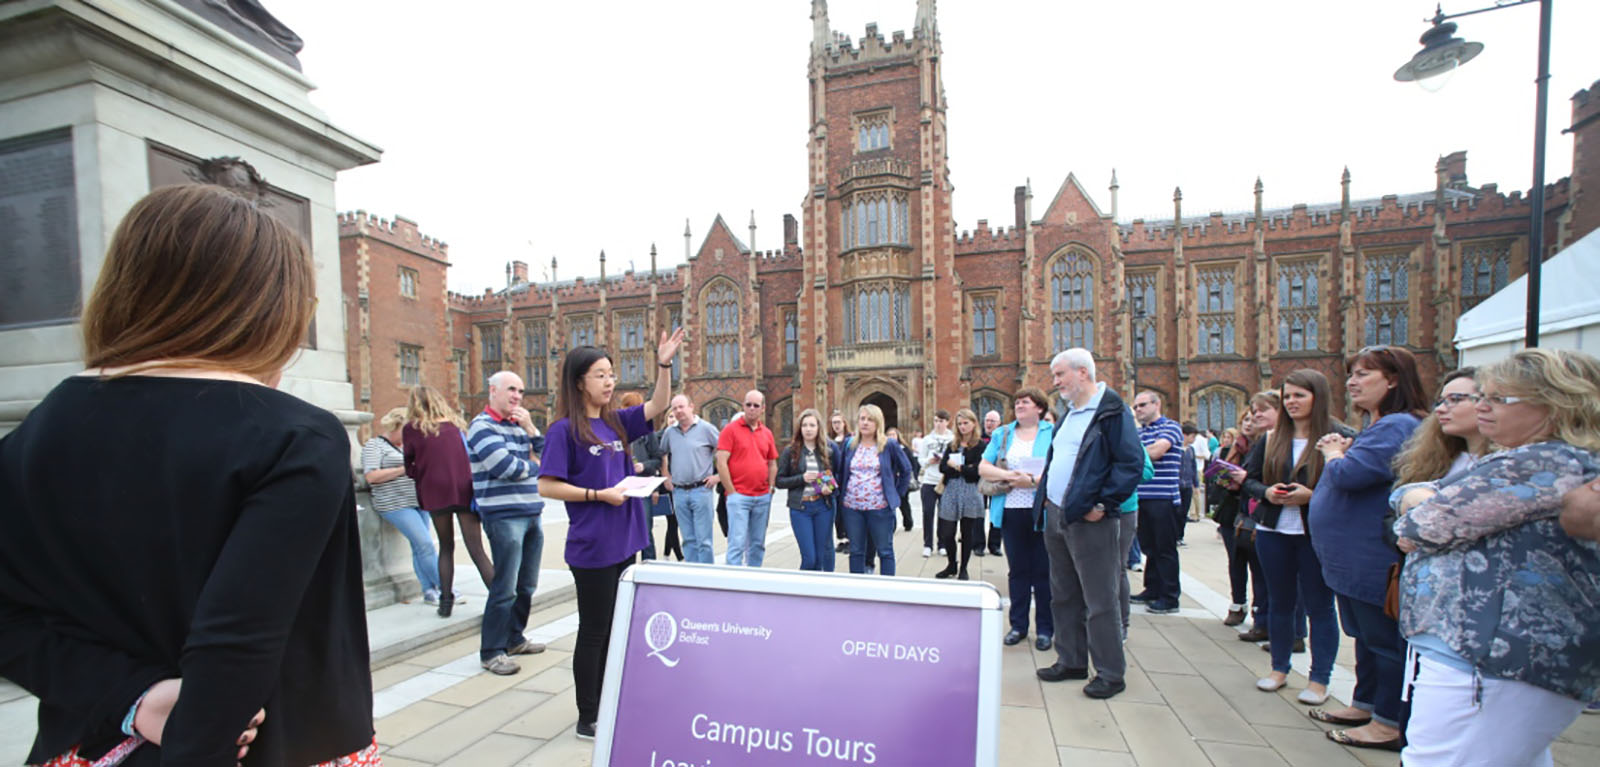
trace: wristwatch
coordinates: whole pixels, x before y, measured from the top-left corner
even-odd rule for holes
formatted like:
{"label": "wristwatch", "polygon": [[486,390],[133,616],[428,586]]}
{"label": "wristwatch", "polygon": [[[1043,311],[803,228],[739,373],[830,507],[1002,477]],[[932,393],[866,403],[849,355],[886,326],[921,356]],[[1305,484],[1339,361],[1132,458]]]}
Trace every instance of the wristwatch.
{"label": "wristwatch", "polygon": [[1103,503],[1096,503],[1093,508],[1093,511],[1105,512],[1105,508]]}

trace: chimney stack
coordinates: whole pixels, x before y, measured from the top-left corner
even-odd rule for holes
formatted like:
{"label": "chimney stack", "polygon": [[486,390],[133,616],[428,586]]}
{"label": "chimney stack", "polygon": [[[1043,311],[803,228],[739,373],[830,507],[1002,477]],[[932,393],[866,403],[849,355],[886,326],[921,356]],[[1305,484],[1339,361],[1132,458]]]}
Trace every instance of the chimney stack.
{"label": "chimney stack", "polygon": [[529,283],[529,271],[527,262],[516,260],[512,262],[512,285]]}
{"label": "chimney stack", "polygon": [[783,218],[783,242],[786,249],[793,247],[798,247],[798,224],[796,218],[791,214],[786,213]]}
{"label": "chimney stack", "polygon": [[1015,227],[1019,231],[1025,230],[1027,221],[1026,204],[1027,190],[1027,186],[1017,186],[1014,190]]}
{"label": "chimney stack", "polygon": [[1466,151],[1457,151],[1443,157],[1442,161],[1446,175],[1446,187],[1452,189],[1469,189],[1466,167],[1467,155]]}

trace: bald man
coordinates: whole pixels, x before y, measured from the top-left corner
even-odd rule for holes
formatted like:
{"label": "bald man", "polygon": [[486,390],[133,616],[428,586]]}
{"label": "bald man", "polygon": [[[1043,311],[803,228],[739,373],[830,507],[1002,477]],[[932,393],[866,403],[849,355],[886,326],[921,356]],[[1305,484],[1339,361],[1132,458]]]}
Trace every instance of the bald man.
{"label": "bald man", "polygon": [[776,475],[778,454],[772,432],[764,424],[764,394],[752,389],[745,396],[742,417],[731,420],[720,434],[715,455],[718,474],[726,495],[729,521],[726,565],[760,567],[764,559],[764,544],[771,503],[771,494]]}

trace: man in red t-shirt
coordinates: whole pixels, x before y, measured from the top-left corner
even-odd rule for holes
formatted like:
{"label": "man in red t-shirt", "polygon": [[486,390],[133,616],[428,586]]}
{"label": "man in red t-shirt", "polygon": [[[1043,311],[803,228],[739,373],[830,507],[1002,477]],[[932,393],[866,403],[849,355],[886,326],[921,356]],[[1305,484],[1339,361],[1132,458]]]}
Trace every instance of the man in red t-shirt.
{"label": "man in red t-shirt", "polygon": [[773,434],[763,423],[764,394],[752,389],[745,395],[743,417],[733,419],[720,433],[715,456],[718,474],[726,496],[728,512],[728,547],[725,560],[727,565],[761,567],[764,558],[765,538],[771,503],[771,491],[775,481],[778,455]]}

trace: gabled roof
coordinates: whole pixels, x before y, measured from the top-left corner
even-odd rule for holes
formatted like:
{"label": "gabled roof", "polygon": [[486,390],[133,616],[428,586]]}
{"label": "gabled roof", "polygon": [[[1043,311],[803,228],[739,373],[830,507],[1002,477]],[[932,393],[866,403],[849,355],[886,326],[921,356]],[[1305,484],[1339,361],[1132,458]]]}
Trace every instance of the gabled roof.
{"label": "gabled roof", "polygon": [[1071,205],[1071,200],[1067,197],[1069,190],[1073,192],[1086,203],[1097,218],[1103,216],[1102,211],[1076,178],[1074,173],[1068,173],[1040,220],[1046,220],[1060,207],[1064,208]]}
{"label": "gabled roof", "polygon": [[700,246],[694,253],[698,254],[703,252],[714,232],[719,228],[723,230],[732,241],[740,254],[749,254],[751,249],[740,240],[726,223],[722,216],[718,213],[715,218]]}

